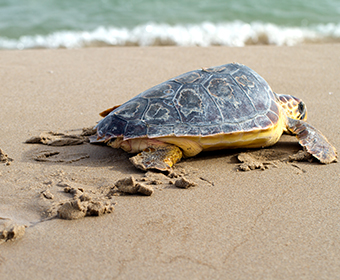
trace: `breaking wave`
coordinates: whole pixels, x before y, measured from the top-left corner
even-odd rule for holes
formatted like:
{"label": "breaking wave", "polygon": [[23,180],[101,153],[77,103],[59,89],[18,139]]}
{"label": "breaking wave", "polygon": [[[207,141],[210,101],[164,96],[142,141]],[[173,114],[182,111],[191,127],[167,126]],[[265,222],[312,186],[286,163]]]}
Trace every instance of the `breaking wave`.
{"label": "breaking wave", "polygon": [[44,48],[78,48],[98,46],[201,46],[205,47],[210,46],[222,46],[241,47],[247,45],[274,45],[281,46],[285,45],[290,46],[306,43],[340,42],[340,23],[336,24],[332,23],[306,27],[286,27],[268,23],[255,22],[251,23],[246,23],[239,21],[225,23],[215,23],[205,22],[200,24],[182,25],[176,25],[149,23],[131,28],[99,27],[92,31],[59,31],[46,35],[23,36],[17,39],[13,39],[0,37],[0,49],[21,49]]}

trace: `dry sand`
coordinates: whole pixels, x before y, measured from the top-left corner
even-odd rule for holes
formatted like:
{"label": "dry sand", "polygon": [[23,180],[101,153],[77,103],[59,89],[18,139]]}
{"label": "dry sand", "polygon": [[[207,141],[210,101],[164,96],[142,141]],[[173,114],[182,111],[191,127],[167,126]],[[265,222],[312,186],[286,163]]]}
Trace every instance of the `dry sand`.
{"label": "dry sand", "polygon": [[[72,146],[56,146],[64,136],[71,142],[76,138],[67,136],[82,134],[82,128],[94,125],[100,118],[98,113],[105,109],[122,103],[142,91],[169,78],[190,70],[223,64],[235,61],[248,65],[262,75],[276,92],[296,95],[305,101],[309,110],[309,122],[321,130],[336,147],[340,150],[340,78],[340,45],[307,45],[298,47],[184,48],[171,47],[149,48],[108,48],[67,50],[0,51],[0,90],[1,110],[0,143],[1,153],[0,174],[0,227],[2,242],[0,246],[0,279],[275,279],[334,279],[340,276],[340,188],[339,164],[324,165],[314,162],[288,162],[288,158],[301,150],[295,137],[284,135],[275,147],[259,151],[223,151],[207,153],[180,162],[171,178],[162,174],[145,173],[134,168],[126,152],[81,141]],[[124,195],[115,185],[116,181],[133,175],[139,190],[143,184],[151,195]],[[176,182],[184,176],[192,187],[185,189],[176,187]],[[26,140],[37,136],[43,144],[24,144]],[[73,220],[59,219],[67,212]],[[243,168],[251,172],[239,172],[241,159]]]}

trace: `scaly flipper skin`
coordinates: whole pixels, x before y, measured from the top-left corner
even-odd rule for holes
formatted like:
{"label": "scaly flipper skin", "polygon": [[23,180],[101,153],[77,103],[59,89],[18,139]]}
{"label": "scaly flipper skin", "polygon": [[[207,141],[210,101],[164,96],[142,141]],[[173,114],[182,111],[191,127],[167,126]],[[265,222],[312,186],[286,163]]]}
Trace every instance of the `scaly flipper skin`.
{"label": "scaly flipper skin", "polygon": [[145,171],[151,169],[156,169],[162,171],[171,171],[173,165],[177,162],[182,158],[182,152],[177,146],[168,144],[156,146],[150,147],[145,149],[134,157],[130,158],[130,160],[134,166],[140,169]]}
{"label": "scaly flipper skin", "polygon": [[300,120],[296,120],[289,118],[287,124],[289,131],[296,135],[299,141],[300,145],[306,148],[307,152],[311,154],[321,162],[327,164],[332,162],[337,161],[337,152],[335,148],[328,141],[322,133],[312,126],[305,122]]}

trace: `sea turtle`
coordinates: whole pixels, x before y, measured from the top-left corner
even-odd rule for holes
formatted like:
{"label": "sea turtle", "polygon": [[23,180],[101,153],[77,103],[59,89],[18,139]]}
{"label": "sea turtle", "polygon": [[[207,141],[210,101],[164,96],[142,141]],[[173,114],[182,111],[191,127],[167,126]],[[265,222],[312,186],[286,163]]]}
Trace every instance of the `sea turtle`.
{"label": "sea turtle", "polygon": [[122,105],[111,108],[101,113],[104,118],[96,125],[97,133],[97,141],[103,141],[113,148],[120,148],[130,153],[140,153],[130,159],[135,166],[143,170],[154,169],[169,171],[173,165],[183,157],[192,157],[203,151],[234,148],[250,148],[265,147],[273,145],[279,140],[283,132],[296,135],[301,145],[312,155],[322,163],[330,163],[336,160],[337,155],[336,150],[318,130],[306,123],[307,111],[305,103],[296,97],[274,93],[264,79],[253,70],[244,65],[236,63],[232,63],[210,68],[204,68],[186,73],[162,83],[143,92]]}

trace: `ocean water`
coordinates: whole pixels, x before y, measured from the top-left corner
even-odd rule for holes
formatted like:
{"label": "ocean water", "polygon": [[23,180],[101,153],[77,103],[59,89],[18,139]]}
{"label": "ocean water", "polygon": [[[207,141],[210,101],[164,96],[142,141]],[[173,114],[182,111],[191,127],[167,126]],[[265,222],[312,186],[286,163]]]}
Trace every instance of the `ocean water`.
{"label": "ocean water", "polygon": [[91,46],[152,46],[159,45],[196,46],[209,46],[213,45],[236,46],[240,47],[253,44],[292,45],[314,43],[340,42],[340,0],[334,0],[182,0],[40,0],[0,0],[0,49],[59,48],[79,48]]}

